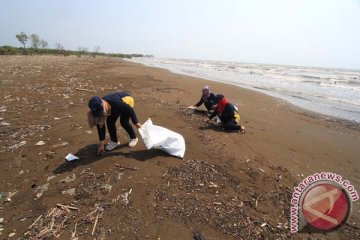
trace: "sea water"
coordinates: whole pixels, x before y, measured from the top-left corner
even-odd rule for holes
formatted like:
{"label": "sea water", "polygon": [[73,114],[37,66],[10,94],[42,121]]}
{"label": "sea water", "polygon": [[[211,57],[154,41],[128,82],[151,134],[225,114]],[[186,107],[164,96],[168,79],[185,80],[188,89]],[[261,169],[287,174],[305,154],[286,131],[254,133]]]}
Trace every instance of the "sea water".
{"label": "sea water", "polygon": [[173,72],[225,83],[231,84],[246,88],[255,90],[269,95],[283,99],[299,107],[326,115],[353,121],[360,122],[360,70],[354,70],[323,68],[279,65],[257,64],[222,61],[218,61],[158,58],[133,58],[132,61],[150,66],[167,69]]}

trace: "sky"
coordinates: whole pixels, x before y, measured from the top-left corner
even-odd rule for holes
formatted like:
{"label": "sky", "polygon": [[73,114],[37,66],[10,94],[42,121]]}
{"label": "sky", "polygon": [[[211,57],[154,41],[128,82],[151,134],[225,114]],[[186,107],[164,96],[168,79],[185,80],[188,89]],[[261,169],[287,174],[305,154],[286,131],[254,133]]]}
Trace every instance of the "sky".
{"label": "sky", "polygon": [[29,34],[34,33],[49,42],[49,46],[54,48],[56,43],[60,43],[67,49],[75,50],[81,46],[93,50],[95,46],[100,46],[102,52],[152,54],[159,57],[232,61],[244,62],[309,66],[360,69],[360,0],[215,0],[97,0],[67,0],[59,1],[37,0],[1,0],[0,19],[0,45],[21,46],[14,35],[22,31]]}

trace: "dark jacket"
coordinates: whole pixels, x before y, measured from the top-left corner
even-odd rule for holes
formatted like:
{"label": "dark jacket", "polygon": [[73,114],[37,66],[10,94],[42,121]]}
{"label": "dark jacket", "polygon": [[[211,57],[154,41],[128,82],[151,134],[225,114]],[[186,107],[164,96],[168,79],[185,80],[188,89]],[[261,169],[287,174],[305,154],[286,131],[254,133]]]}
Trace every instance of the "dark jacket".
{"label": "dark jacket", "polygon": [[194,105],[197,107],[201,106],[204,102],[205,108],[206,106],[207,110],[212,110],[212,108],[216,103],[215,99],[215,95],[214,93],[210,93],[210,96],[208,97],[201,96],[201,97],[200,101],[196,104]]}
{"label": "dark jacket", "polygon": [[[119,92],[115,93],[111,93],[101,98],[106,101],[110,104],[111,108],[111,112],[109,116],[106,117],[109,118],[115,118],[115,120],[118,116],[122,117],[130,116],[131,120],[133,124],[137,124],[138,123],[138,119],[134,110],[131,106],[122,100],[126,97],[131,97],[128,93],[122,92]],[[104,140],[105,138],[105,134],[106,130],[105,123],[101,128],[98,124],[97,126],[99,138],[100,140]]]}

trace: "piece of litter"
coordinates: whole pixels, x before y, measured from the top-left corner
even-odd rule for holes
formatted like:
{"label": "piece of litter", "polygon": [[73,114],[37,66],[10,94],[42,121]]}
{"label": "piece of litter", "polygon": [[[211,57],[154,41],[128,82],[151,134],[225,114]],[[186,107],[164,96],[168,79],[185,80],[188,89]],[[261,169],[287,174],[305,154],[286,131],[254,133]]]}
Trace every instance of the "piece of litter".
{"label": "piece of litter", "polygon": [[123,197],[122,201],[126,204],[129,204],[129,199],[128,198],[129,194],[130,193],[126,192],[122,194],[121,195],[122,199]]}
{"label": "piece of litter", "polygon": [[68,142],[64,142],[62,143],[53,145],[52,148],[53,149],[55,149],[67,146],[69,143]]}
{"label": "piece of litter", "polygon": [[91,134],[93,132],[89,130],[88,130],[84,132],[88,133],[86,134]]}
{"label": "piece of litter", "polygon": [[264,223],[259,226],[264,227],[268,224]]}
{"label": "piece of litter", "polygon": [[74,174],[70,175],[65,178],[59,181],[62,183],[68,183],[74,181],[76,178],[75,172]]}
{"label": "piece of litter", "polygon": [[35,146],[40,146],[45,144],[45,142],[44,141],[40,141],[36,143]]}
{"label": "piece of litter", "polygon": [[79,160],[80,158],[70,153],[64,158],[68,161],[70,161]]}
{"label": "piece of litter", "polygon": [[49,186],[49,183],[47,183],[43,185],[38,187],[37,190],[37,191],[42,192],[47,191]]}
{"label": "piece of litter", "polygon": [[57,177],[55,176],[50,176],[47,178],[47,182],[48,182],[53,179]]}
{"label": "piece of litter", "polygon": [[15,233],[11,233],[7,236],[10,238],[16,235]]}
{"label": "piece of litter", "polygon": [[110,192],[112,188],[112,185],[108,184],[105,184],[101,186],[101,189],[106,190],[104,191]]}
{"label": "piece of litter", "polygon": [[260,171],[264,173],[266,172],[262,169],[260,168],[259,168]]}
{"label": "piece of litter", "polygon": [[74,188],[73,188],[66,190],[62,191],[62,194],[64,195],[68,194],[66,195],[74,195],[75,194],[75,190],[77,189]]}

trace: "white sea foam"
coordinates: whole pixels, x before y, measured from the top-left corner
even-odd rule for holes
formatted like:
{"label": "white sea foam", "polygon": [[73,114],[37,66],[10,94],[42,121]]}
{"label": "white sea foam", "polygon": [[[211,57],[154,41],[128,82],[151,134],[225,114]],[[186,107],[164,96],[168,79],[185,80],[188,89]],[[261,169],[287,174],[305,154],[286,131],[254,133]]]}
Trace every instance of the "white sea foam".
{"label": "white sea foam", "polygon": [[221,61],[192,60],[176,59],[153,58],[137,58],[130,60],[150,66],[164,68],[173,72],[207,79],[220,82],[228,83],[262,92],[288,101],[293,104],[308,110],[335,117],[360,122],[360,71],[352,70],[322,68],[294,66],[274,65],[242,63]]}

